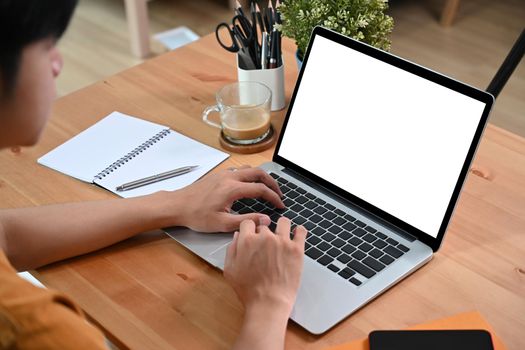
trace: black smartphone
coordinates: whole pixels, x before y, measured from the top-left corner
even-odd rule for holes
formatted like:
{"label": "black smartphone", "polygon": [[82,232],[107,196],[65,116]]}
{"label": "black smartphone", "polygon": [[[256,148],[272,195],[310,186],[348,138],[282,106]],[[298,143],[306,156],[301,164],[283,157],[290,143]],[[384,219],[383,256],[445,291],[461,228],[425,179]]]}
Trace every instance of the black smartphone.
{"label": "black smartphone", "polygon": [[484,330],[415,330],[413,331],[374,331],[369,334],[369,340],[370,350],[494,350],[492,340],[490,333]]}

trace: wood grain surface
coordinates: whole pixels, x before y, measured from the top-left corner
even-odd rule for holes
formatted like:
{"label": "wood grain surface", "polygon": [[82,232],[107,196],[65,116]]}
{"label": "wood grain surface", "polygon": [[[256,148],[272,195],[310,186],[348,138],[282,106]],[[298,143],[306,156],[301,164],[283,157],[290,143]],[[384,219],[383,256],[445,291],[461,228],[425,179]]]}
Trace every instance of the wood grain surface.
{"label": "wood grain surface", "polygon": [[[479,310],[510,349],[525,349],[525,307],[525,140],[500,128],[488,125],[442,248],[430,263],[322,336],[312,336],[291,321],[288,327],[286,343],[288,349],[321,349],[365,336],[373,329],[402,328],[464,311]],[[33,273],[47,286],[71,295],[117,345],[134,349],[225,349],[231,346],[240,329],[243,310],[233,291],[225,282],[220,272],[159,231],[145,233],[101,251],[47,266]],[[36,159],[115,110],[167,125],[177,131],[215,147],[220,148],[217,131],[201,122],[201,113],[206,106],[214,103],[214,93],[222,86],[236,80],[235,58],[217,45],[213,36],[207,36],[191,45],[156,58],[59,99],[54,106],[51,119],[37,147],[0,151],[0,195],[2,207],[19,207],[62,202],[112,198],[112,194],[93,185],[89,185],[37,164]],[[293,54],[296,47],[289,41],[284,40],[286,94],[288,101],[297,76]],[[258,154],[234,155],[217,169],[244,164],[257,165],[271,158],[272,149]],[[285,114],[281,111],[272,115],[274,125],[279,129]]]}

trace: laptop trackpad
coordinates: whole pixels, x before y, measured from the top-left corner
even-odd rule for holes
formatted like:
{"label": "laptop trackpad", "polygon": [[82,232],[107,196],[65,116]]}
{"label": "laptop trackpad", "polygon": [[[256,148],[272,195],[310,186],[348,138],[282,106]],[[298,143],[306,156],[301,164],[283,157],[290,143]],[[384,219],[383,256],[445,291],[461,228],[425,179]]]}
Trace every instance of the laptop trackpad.
{"label": "laptop trackpad", "polygon": [[169,236],[199,256],[213,265],[223,269],[224,265],[224,260],[227,248],[233,237],[233,234],[229,233],[204,233],[196,232],[186,228],[178,228],[167,228],[163,229]]}
{"label": "laptop trackpad", "polygon": [[227,251],[228,248],[230,243],[228,243],[223,246],[214,252],[210,255],[208,261],[222,270],[224,269],[224,265]]}

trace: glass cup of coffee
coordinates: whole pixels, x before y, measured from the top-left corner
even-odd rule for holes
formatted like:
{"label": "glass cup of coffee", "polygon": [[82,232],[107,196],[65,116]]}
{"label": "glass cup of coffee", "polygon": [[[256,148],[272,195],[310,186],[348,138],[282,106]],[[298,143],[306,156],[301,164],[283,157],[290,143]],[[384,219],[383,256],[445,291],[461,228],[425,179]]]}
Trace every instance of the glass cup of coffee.
{"label": "glass cup of coffee", "polygon": [[[257,143],[265,139],[269,134],[271,130],[270,115],[271,99],[272,97],[270,89],[262,83],[247,81],[229,84],[221,88],[216,94],[216,105],[208,107],[204,111],[202,117],[204,122],[214,127],[221,129],[223,137],[229,142],[240,145],[249,145]],[[212,121],[208,119],[209,114],[217,111],[220,115],[220,124]]]}

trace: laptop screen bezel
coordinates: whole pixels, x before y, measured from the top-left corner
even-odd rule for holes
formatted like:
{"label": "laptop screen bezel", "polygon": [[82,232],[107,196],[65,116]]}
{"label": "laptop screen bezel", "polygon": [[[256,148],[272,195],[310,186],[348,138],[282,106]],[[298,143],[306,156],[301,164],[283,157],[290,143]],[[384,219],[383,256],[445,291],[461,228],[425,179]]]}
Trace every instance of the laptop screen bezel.
{"label": "laptop screen bezel", "polygon": [[[290,102],[273,156],[273,161],[311,180],[355,205],[360,207],[387,222],[414,236],[419,240],[429,246],[435,251],[439,249],[456,204],[481,137],[494,101],[493,96],[485,91],[480,90],[396,56],[319,26],[314,28]],[[317,36],[323,37],[376,59],[443,86],[477,100],[485,104],[484,110],[477,127],[452,195],[448,205],[437,235],[435,238],[402,220],[386,212],[358,197],[334,185],[279,155],[279,151],[300,85],[303,74],[308,64],[308,59],[314,42]]]}

